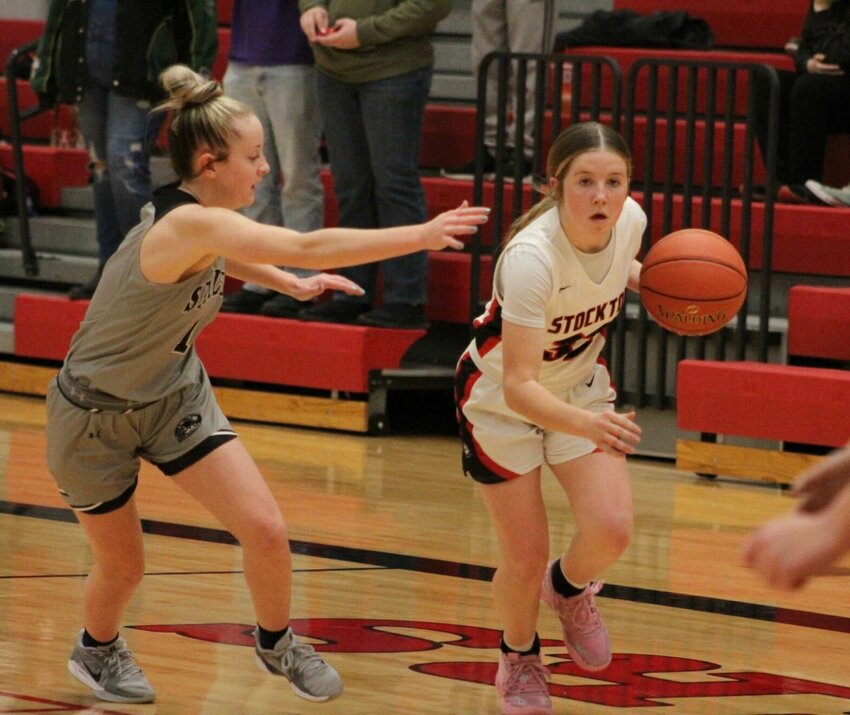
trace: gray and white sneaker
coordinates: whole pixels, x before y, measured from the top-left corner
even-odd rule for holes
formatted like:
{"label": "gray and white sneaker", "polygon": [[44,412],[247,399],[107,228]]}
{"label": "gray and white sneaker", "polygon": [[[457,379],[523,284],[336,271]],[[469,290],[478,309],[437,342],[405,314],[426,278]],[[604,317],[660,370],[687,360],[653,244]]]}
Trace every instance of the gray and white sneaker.
{"label": "gray and white sneaker", "polygon": [[255,639],[256,662],[260,668],[277,675],[281,675],[288,679],[292,690],[301,697],[311,701],[325,701],[341,693],[343,686],[341,678],[335,669],[324,661],[311,645],[299,642],[294,632],[290,629],[277,643],[274,649],[264,649],[260,647],[257,630],[254,631]]}
{"label": "gray and white sneaker", "polygon": [[76,678],[94,691],[94,695],[99,699],[112,702],[137,703],[149,703],[155,700],[155,692],[136,662],[124,639],[120,637],[110,645],[99,647],[87,647],[83,645],[81,631],[68,662],[68,670]]}
{"label": "gray and white sneaker", "polygon": [[850,207],[850,184],[842,188],[834,188],[810,179],[805,182],[805,188],[817,197],[821,201],[830,206],[837,207]]}

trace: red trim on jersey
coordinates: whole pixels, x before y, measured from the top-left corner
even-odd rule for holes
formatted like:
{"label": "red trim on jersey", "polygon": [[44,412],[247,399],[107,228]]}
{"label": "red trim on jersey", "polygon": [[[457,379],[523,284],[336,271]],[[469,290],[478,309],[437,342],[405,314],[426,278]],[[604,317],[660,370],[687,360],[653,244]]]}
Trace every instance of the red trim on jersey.
{"label": "red trim on jersey", "polygon": [[478,355],[482,358],[501,343],[501,306],[494,296],[488,303],[486,313],[473,321],[473,327],[483,335],[487,335],[477,347]]}
{"label": "red trim on jersey", "polygon": [[[463,414],[463,407],[469,399],[472,389],[483,374],[477,367],[465,382],[463,396],[458,406],[458,416],[463,422],[463,426],[471,441],[478,461],[494,474],[506,480],[511,480],[521,476],[497,464],[488,456],[474,436],[474,426]],[[468,351],[465,351],[458,363],[459,367],[466,359],[474,366]]]}
{"label": "red trim on jersey", "polygon": [[608,368],[608,363],[601,352],[597,359],[597,364],[601,365],[605,368],[609,375],[609,383],[612,388],[617,392],[618,392],[617,386],[614,382],[609,369]]}
{"label": "red trim on jersey", "polygon": [[476,453],[480,462],[497,475],[508,481],[518,478],[520,475],[504,468],[496,463],[490,458],[486,454],[475,439],[472,429],[470,429],[470,434],[476,449]]}

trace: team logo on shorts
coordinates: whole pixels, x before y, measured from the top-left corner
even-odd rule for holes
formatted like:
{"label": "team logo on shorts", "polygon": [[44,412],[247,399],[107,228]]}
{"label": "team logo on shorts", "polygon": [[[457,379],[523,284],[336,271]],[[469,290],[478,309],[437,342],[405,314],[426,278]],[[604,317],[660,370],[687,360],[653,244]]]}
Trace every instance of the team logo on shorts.
{"label": "team logo on shorts", "polygon": [[182,419],[175,429],[175,435],[179,443],[182,442],[197,430],[201,426],[202,418],[199,414],[195,413],[187,416]]}

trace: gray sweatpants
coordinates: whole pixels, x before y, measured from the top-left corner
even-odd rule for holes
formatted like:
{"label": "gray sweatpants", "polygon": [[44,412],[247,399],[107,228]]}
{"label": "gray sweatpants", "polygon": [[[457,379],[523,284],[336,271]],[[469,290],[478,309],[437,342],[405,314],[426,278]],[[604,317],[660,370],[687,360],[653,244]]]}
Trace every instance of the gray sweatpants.
{"label": "gray sweatpants", "polygon": [[[533,53],[549,53],[553,47],[555,23],[555,0],[472,0],[471,8],[472,40],[472,66],[477,74],[482,59],[490,52]],[[492,149],[496,146],[497,118],[497,80],[495,71],[488,75],[484,144]],[[533,96],[534,73],[530,72],[527,79],[526,105],[524,135],[524,147],[526,158],[531,158],[533,143],[533,121],[534,117]],[[514,105],[516,88],[512,76],[509,80],[509,110]],[[507,127],[506,145],[513,146],[514,136],[512,127]]]}

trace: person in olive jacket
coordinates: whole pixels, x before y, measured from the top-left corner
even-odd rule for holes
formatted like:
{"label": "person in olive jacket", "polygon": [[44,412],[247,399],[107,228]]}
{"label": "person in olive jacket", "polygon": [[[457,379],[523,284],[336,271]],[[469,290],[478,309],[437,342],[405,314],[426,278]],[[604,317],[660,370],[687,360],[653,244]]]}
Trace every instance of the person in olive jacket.
{"label": "person in olive jacket", "polygon": [[[419,172],[419,155],[425,106],[429,94],[435,53],[430,38],[437,24],[451,12],[452,0],[300,0],[301,25],[313,48],[317,70],[317,95],[339,209],[339,225],[349,227],[389,227],[425,221],[427,213]],[[343,270],[343,274],[366,289],[366,296],[342,296],[299,312],[302,319],[396,328],[426,328],[427,253],[382,261],[383,305],[375,307],[378,263]]]}
{"label": "person in olive jacket", "polygon": [[77,108],[79,130],[89,152],[100,269],[87,283],[73,287],[68,295],[76,299],[90,298],[99,280],[103,266],[138,219],[141,207],[151,199],[151,183],[149,165],[150,150],[161,125],[161,119],[148,118],[150,108],[164,97],[159,81],[160,72],[174,63],[182,63],[209,75],[218,50],[215,2],[209,0],[51,0],[44,32],[38,43],[30,81],[44,108],[59,103],[73,104]]}

